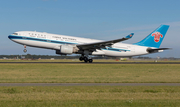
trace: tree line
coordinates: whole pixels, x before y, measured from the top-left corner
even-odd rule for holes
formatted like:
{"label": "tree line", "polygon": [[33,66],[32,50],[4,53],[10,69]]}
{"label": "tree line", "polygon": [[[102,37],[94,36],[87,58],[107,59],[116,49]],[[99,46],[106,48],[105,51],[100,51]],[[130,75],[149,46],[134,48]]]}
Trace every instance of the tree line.
{"label": "tree line", "polygon": [[[50,58],[59,59],[79,59],[80,55],[35,55],[27,54],[25,55],[0,55],[0,59],[52,59]],[[103,56],[104,57],[100,56],[92,56],[94,60],[95,59],[119,59],[119,57],[115,57]],[[134,57],[131,59],[158,59],[156,58],[146,57],[140,56],[136,56],[138,57]],[[179,60],[180,58],[168,57],[164,57],[159,59],[168,59],[175,60]]]}
{"label": "tree line", "polygon": [[[80,55],[73,55],[75,56],[71,55],[72,56],[68,55],[35,55],[28,54],[24,55],[0,55],[0,59],[52,59],[50,58],[59,59],[79,59]],[[96,59],[111,59],[109,57],[95,56],[95,57],[92,58]]]}

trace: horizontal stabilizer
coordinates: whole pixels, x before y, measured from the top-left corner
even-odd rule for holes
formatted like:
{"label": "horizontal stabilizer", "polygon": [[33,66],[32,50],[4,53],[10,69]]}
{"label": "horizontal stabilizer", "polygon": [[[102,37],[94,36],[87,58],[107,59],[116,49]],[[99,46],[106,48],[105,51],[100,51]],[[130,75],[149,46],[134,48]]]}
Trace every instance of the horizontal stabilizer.
{"label": "horizontal stabilizer", "polygon": [[149,48],[148,47],[147,52],[152,53],[161,52],[161,51],[170,49],[172,48],[161,48],[153,49]]}

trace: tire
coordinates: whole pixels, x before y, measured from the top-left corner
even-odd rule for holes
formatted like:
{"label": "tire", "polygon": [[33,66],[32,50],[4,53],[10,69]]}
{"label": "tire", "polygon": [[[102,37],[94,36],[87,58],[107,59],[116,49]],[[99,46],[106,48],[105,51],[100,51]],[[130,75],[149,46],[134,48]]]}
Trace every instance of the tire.
{"label": "tire", "polygon": [[82,61],[85,59],[82,57],[80,57],[79,60]]}
{"label": "tire", "polygon": [[89,59],[89,63],[92,63],[93,61],[93,59]]}
{"label": "tire", "polygon": [[88,58],[86,57],[84,57],[84,62],[87,63],[88,62]]}
{"label": "tire", "polygon": [[85,58],[81,56],[79,59],[81,61],[85,60],[83,59]]}
{"label": "tire", "polygon": [[22,51],[25,53],[28,51],[25,49]]}

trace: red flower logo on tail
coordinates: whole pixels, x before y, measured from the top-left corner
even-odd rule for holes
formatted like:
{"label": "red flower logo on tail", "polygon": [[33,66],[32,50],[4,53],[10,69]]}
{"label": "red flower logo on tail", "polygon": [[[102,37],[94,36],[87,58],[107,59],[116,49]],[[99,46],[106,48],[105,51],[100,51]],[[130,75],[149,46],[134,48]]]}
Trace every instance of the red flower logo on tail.
{"label": "red flower logo on tail", "polygon": [[161,34],[159,33],[161,32],[156,32],[151,34],[153,35],[151,36],[154,36],[154,40],[155,42],[159,42],[161,36],[162,39],[163,35]]}

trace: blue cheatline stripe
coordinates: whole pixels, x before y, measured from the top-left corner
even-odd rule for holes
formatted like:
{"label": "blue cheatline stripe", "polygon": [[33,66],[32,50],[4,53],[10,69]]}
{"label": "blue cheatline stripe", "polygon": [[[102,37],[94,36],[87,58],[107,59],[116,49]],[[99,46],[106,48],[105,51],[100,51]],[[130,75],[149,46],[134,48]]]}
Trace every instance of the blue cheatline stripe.
{"label": "blue cheatline stripe", "polygon": [[[43,42],[46,42],[60,44],[77,44],[79,43],[74,43],[68,42],[58,41],[47,39],[36,38],[28,37],[21,36],[9,35],[8,38],[11,39],[18,39],[27,40],[31,40]],[[108,47],[109,48],[100,48],[103,50],[107,50],[112,51],[121,52],[124,51],[122,52],[131,51],[129,50],[115,48],[112,48]]]}
{"label": "blue cheatline stripe", "polygon": [[36,38],[28,37],[19,36],[9,35],[8,38],[11,39],[18,39],[27,40],[31,40],[43,42],[55,43],[60,44],[76,44],[78,43],[74,43],[68,42],[58,41],[47,39]]}
{"label": "blue cheatline stripe", "polygon": [[123,52],[130,51],[130,50],[121,49],[115,48],[111,48],[107,47],[109,48],[102,48],[102,50],[106,50],[119,52]]}

